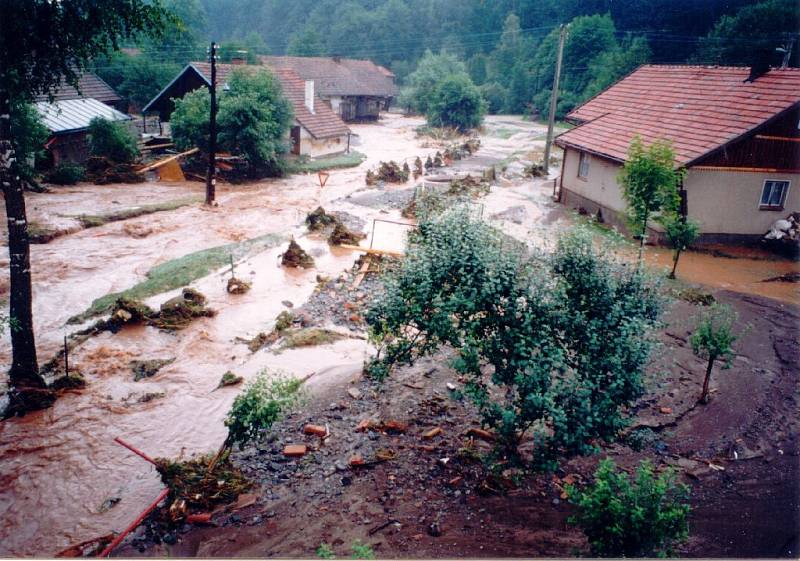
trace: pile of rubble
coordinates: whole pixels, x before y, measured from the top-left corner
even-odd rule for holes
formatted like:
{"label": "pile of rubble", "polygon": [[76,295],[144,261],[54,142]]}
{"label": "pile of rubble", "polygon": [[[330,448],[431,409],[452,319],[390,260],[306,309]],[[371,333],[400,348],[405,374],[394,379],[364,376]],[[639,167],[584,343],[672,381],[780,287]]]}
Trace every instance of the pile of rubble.
{"label": "pile of rubble", "polygon": [[763,237],[764,241],[773,248],[784,253],[794,256],[800,255],[800,212],[791,212],[785,219],[777,220]]}

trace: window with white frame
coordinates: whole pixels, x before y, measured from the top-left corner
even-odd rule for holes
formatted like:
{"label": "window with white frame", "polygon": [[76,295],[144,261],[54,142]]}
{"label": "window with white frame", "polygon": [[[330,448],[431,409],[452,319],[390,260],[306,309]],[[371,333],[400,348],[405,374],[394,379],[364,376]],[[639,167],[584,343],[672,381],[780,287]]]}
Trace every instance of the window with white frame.
{"label": "window with white frame", "polygon": [[580,155],[578,171],[578,177],[584,179],[588,177],[589,169],[589,154],[585,152],[581,152]]}
{"label": "window with white frame", "polygon": [[770,210],[783,210],[786,198],[790,185],[790,181],[786,180],[773,180],[767,179],[764,183],[761,196],[759,208]]}

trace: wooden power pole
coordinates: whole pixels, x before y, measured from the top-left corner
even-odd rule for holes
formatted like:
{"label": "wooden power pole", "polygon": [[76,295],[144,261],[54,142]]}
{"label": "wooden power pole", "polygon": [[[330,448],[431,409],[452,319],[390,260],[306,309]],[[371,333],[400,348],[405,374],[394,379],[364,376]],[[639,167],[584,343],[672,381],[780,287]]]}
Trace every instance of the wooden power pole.
{"label": "wooden power pole", "polygon": [[566,26],[561,23],[560,30],[555,72],[551,96],[547,136],[545,148],[543,167],[545,174],[549,174],[549,163],[553,138],[553,133],[558,96],[558,91],[561,73],[563,52],[566,34]]}
{"label": "wooden power pole", "polygon": [[215,200],[215,188],[216,180],[215,175],[216,167],[216,139],[217,135],[216,126],[217,107],[216,90],[216,73],[217,45],[213,41],[210,48],[211,82],[209,87],[210,93],[210,99],[209,156],[206,183],[206,195],[205,204],[212,205]]}

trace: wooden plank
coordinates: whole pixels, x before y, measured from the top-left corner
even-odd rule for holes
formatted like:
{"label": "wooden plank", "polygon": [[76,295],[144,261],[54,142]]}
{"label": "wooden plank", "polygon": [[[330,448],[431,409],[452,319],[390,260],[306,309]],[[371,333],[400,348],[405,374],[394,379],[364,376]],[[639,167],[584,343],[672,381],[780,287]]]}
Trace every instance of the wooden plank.
{"label": "wooden plank", "polygon": [[193,154],[199,151],[199,148],[194,148],[185,152],[177,154],[156,162],[145,167],[137,171],[144,172],[150,171],[159,167],[169,162],[180,158],[186,156]]}
{"label": "wooden plank", "polygon": [[353,289],[357,288],[361,283],[369,270],[370,265],[371,261],[371,256],[368,254],[364,260],[361,268],[352,285]]}
{"label": "wooden plank", "polygon": [[800,173],[800,169],[789,169],[767,168],[743,167],[721,166],[691,166],[690,170],[707,171],[725,171],[748,172],[777,173]]}
{"label": "wooden plank", "polygon": [[349,249],[359,251],[371,255],[387,255],[399,257],[403,257],[405,253],[388,250],[384,250],[362,247],[353,245],[343,244],[338,246],[345,249]]}
{"label": "wooden plank", "polygon": [[773,136],[769,135],[755,135],[755,139],[768,140],[776,141],[795,142],[800,142],[800,138],[796,137]]}

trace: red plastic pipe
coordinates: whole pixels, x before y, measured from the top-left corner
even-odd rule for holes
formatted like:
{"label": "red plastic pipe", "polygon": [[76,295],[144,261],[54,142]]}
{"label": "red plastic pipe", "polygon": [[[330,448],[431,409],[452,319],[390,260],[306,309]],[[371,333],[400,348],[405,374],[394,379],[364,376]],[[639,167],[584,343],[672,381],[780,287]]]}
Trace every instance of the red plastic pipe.
{"label": "red plastic pipe", "polygon": [[157,465],[155,461],[143,452],[122,440],[121,438],[117,437],[114,440],[114,441],[133,452],[152,464]]}
{"label": "red plastic pipe", "polygon": [[131,524],[122,532],[100,553],[99,557],[107,557],[123,540],[128,534],[141,524],[144,519],[169,493],[169,489],[163,489],[156,500],[152,503],[137,517],[135,521]]}

